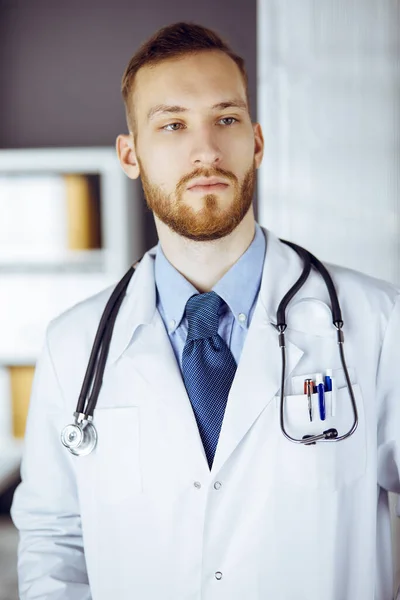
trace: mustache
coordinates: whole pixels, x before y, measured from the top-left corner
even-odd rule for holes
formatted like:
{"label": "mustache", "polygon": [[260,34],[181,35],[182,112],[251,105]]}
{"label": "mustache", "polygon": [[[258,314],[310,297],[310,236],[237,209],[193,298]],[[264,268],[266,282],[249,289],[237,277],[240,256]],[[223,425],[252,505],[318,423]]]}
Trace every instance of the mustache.
{"label": "mustache", "polygon": [[199,168],[181,178],[177,185],[177,191],[178,193],[184,190],[189,182],[194,178],[203,177],[223,177],[235,184],[238,182],[237,177],[233,173],[221,168],[216,167],[212,168]]}

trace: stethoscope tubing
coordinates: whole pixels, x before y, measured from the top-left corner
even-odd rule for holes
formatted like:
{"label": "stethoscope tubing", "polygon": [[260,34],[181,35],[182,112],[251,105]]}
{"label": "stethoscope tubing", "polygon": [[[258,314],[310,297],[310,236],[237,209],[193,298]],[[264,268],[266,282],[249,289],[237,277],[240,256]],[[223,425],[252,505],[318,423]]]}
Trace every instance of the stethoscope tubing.
{"label": "stethoscope tubing", "polygon": [[[337,430],[334,428],[327,429],[320,434],[303,436],[303,438],[296,438],[289,435],[286,429],[284,417],[285,399],[286,361],[286,348],[284,338],[283,331],[280,335],[280,342],[282,365],[280,395],[280,424],[281,430],[285,438],[294,443],[308,445],[314,444],[318,441],[331,441],[335,442],[342,441],[351,436],[358,426],[358,412],[353,389],[349,375],[343,349],[343,334],[342,341],[338,341],[339,351],[342,365],[345,376],[347,387],[351,401],[353,412],[353,423],[347,433],[339,436]],[[338,334],[342,334],[342,330],[338,330]]]}
{"label": "stethoscope tubing", "polygon": [[[313,255],[303,248],[291,242],[280,240],[294,250],[301,257],[303,264],[303,270],[299,278],[282,299],[277,310],[277,322],[275,326],[278,331],[282,363],[280,395],[280,427],[285,438],[294,443],[307,445],[314,444],[318,441],[341,441],[353,434],[358,424],[358,414],[356,402],[345,359],[343,347],[344,339],[342,330],[343,322],[339,302],[333,282],[325,266]],[[286,429],[284,416],[285,400],[286,358],[285,331],[287,327],[285,313],[287,306],[308,279],[313,266],[323,278],[329,292],[332,314],[332,320],[337,332],[340,357],[352,405],[354,418],[352,426],[347,433],[339,436],[337,430],[333,428],[316,435],[308,435],[298,439],[289,435]],[[115,323],[129,284],[134,272],[140,261],[137,261],[126,273],[116,286],[108,300],[100,320],[93,344],[74,416],[76,425],[65,427],[61,435],[64,444],[72,454],[79,456],[92,451],[97,443],[97,435],[92,423],[93,415],[101,389],[107,359]],[[76,446],[69,448],[66,433],[69,427],[78,427],[82,433],[82,454]],[[85,439],[85,428],[89,425]]]}
{"label": "stethoscope tubing", "polygon": [[[294,443],[308,445],[314,444],[318,441],[342,441],[351,436],[358,426],[358,412],[353,389],[349,375],[343,347],[344,341],[342,315],[338,298],[331,276],[323,264],[312,254],[303,248],[291,242],[279,240],[294,249],[303,261],[303,272],[297,281],[283,298],[277,310],[277,322],[276,327],[279,333],[279,344],[281,351],[281,360],[282,364],[280,394],[280,427],[285,438]],[[330,428],[317,435],[306,435],[301,438],[296,438],[288,434],[285,425],[284,413],[285,405],[286,359],[285,331],[287,327],[285,311],[288,304],[306,281],[311,271],[311,264],[323,278],[329,293],[331,305],[332,321],[337,331],[337,340],[341,362],[344,373],[353,411],[353,422],[349,430],[344,434],[339,436],[336,428]]]}
{"label": "stethoscope tubing", "polygon": [[[114,289],[107,303],[102,315],[94,341],[87,368],[80,393],[76,410],[76,414],[80,414],[92,418],[102,384],[105,367],[112,335],[116,319],[121,305],[124,299],[126,291],[135,269],[136,263],[127,272]],[[85,406],[87,397],[87,405]]]}

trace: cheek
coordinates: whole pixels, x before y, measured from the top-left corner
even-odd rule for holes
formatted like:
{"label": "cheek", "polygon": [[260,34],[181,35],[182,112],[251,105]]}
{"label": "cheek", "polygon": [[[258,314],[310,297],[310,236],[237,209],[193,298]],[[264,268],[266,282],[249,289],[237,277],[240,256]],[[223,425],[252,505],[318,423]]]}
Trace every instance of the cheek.
{"label": "cheek", "polygon": [[221,141],[224,159],[231,164],[238,166],[240,171],[241,166],[245,171],[252,164],[254,153],[254,139],[253,135],[243,131],[243,135],[227,136]]}
{"label": "cheek", "polygon": [[252,161],[254,154],[255,147],[253,134],[251,133],[250,135],[248,134],[242,136],[234,140],[232,146],[233,151],[235,152],[237,157],[241,157],[242,161],[247,158]]}
{"label": "cheek", "polygon": [[150,183],[164,189],[170,188],[174,180],[173,168],[174,162],[169,155],[156,148],[152,148],[151,151],[141,153],[140,157],[142,169]]}
{"label": "cheek", "polygon": [[158,186],[163,191],[167,193],[173,193],[177,185],[182,177],[190,172],[193,168],[189,160],[189,150],[185,141],[182,137],[179,141],[170,139],[166,137],[164,140],[156,139],[150,136],[142,146],[138,149],[143,167],[146,174],[151,183]]}

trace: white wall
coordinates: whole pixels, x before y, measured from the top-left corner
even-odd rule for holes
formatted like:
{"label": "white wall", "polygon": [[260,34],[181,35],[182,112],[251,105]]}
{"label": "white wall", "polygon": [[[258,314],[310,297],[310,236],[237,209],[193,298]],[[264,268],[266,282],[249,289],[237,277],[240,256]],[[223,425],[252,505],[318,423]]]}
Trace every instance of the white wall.
{"label": "white wall", "polygon": [[400,34],[399,1],[391,0],[258,0],[258,112],[266,143],[264,162],[259,179],[259,221],[280,236],[302,244],[324,260],[348,266],[400,284],[399,211]]}
{"label": "white wall", "polygon": [[[396,0],[258,0],[258,114],[265,136],[265,157],[259,176],[259,222],[280,236],[303,245],[324,260],[354,268],[400,285],[400,196],[399,192],[400,58],[400,3]],[[396,586],[400,585],[400,522],[394,517],[396,499],[391,497],[393,520]]]}

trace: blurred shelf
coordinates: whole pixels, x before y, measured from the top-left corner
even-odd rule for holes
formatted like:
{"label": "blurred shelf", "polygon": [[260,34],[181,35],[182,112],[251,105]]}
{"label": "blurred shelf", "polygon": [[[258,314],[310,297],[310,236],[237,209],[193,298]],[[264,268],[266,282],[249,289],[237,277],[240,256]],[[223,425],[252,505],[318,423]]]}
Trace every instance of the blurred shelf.
{"label": "blurred shelf", "polygon": [[41,172],[46,173],[50,172],[71,173],[98,173],[113,170],[116,165],[122,174],[122,170],[117,159],[115,149],[110,147],[91,147],[83,148],[79,147],[77,148],[49,148],[0,150],[0,171],[7,173],[27,172],[25,173]]}
{"label": "blurred shelf", "polygon": [[[102,250],[100,268],[105,274],[111,274],[118,280],[129,267],[131,261],[143,253],[143,231],[138,209],[135,205],[135,198],[132,198],[132,187],[129,179],[122,170],[114,147],[90,147],[84,148],[13,149],[9,150],[0,150],[0,174],[6,175],[61,174],[72,174],[99,175]],[[18,271],[22,270],[21,261],[0,260],[0,275],[5,269],[10,273],[13,263]],[[75,270],[81,260],[84,271],[87,266],[86,260],[79,259],[79,254],[77,259],[67,256],[67,272],[73,265]],[[22,265],[32,264],[23,258]],[[88,264],[92,264],[91,257]],[[36,259],[31,262],[37,264]]]}
{"label": "blurred shelf", "polygon": [[[17,150],[0,150],[0,175],[6,182],[2,201],[7,210],[12,188],[7,186],[11,181],[25,180],[26,186],[21,192],[22,204],[13,203],[16,227],[3,215],[3,234],[0,252],[0,369],[3,373],[2,404],[2,431],[0,435],[0,493],[8,487],[18,475],[24,442],[12,436],[23,434],[30,393],[27,371],[32,372],[45,341],[45,331],[50,321],[76,304],[118,282],[135,259],[143,253],[143,235],[142,212],[138,192],[120,166],[114,147],[103,148],[57,148]],[[36,174],[49,182],[54,175],[55,187],[40,189]],[[93,205],[86,193],[91,175],[95,181]],[[58,199],[59,207],[54,209],[53,198]],[[68,201],[63,205],[63,190]],[[13,426],[8,427],[8,413]],[[49,212],[40,213],[40,206]],[[36,197],[32,186],[37,185]]]}
{"label": "blurred shelf", "polygon": [[66,250],[61,252],[54,252],[50,255],[38,255],[32,254],[28,257],[25,255],[21,257],[16,253],[11,253],[7,256],[2,255],[0,259],[0,274],[34,274],[39,273],[43,274],[50,273],[74,273],[105,272],[105,266],[106,250]]}
{"label": "blurred shelf", "polygon": [[14,149],[0,151],[0,175],[12,176],[41,174],[98,175],[98,209],[100,216],[100,249],[77,250],[65,249],[61,239],[56,238],[57,245],[44,257],[45,240],[31,253],[26,242],[20,249],[14,244],[9,245],[7,252],[0,250],[0,359],[0,365],[13,365],[34,364],[43,345],[46,326],[52,319],[75,304],[117,282],[125,273],[134,259],[143,254],[143,224],[139,197],[134,197],[138,191],[122,170],[114,147],[90,147],[82,148]]}
{"label": "blurred shelf", "polygon": [[6,353],[2,354],[0,351],[0,367],[17,366],[35,365],[37,357],[34,353],[28,354],[16,354]]}
{"label": "blurred shelf", "polygon": [[0,274],[0,288],[8,292],[0,295],[0,364],[35,364],[38,355],[43,345],[46,327],[52,319],[74,305],[116,283],[117,277],[109,273],[91,272],[84,272],[81,268],[78,272],[39,272]]}

